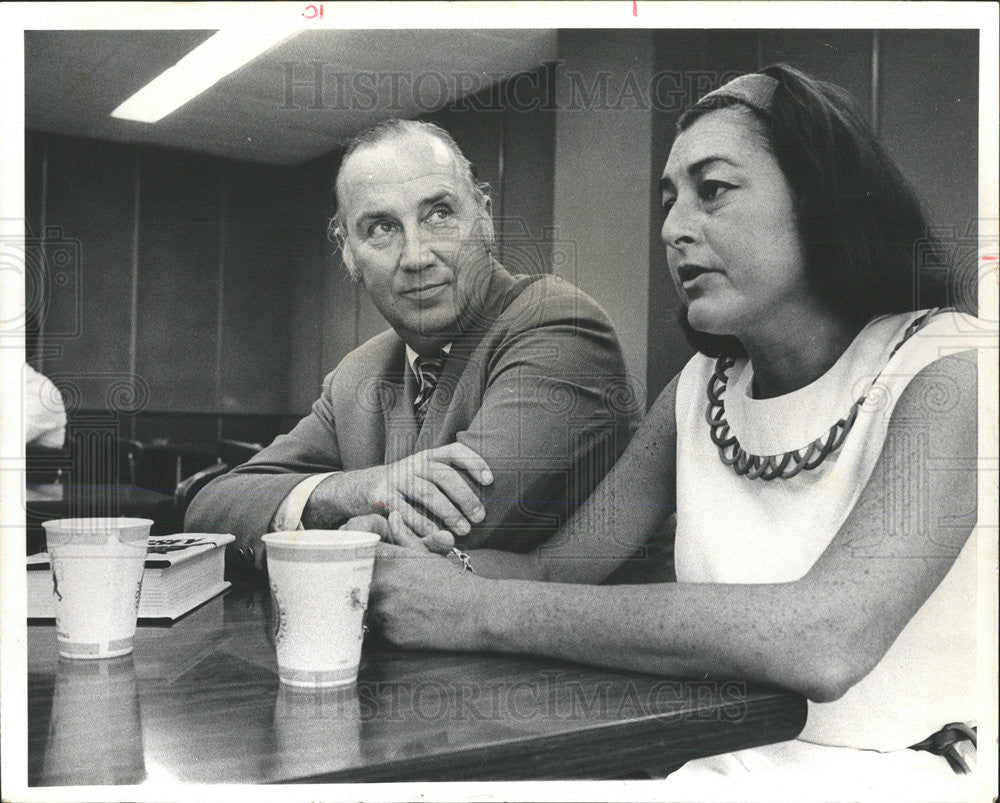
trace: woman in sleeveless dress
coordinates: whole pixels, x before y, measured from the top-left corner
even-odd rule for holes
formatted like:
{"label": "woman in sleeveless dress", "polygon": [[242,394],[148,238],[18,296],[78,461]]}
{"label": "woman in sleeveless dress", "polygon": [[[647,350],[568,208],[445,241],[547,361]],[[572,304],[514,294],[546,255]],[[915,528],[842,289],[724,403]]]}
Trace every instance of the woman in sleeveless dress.
{"label": "woman in sleeveless dress", "polygon": [[[372,591],[372,618],[389,640],[403,646],[530,653],[670,676],[742,678],[798,691],[810,700],[806,729],[790,742],[690,762],[667,778],[663,792],[678,799],[969,799],[970,781],[959,774],[974,758],[976,699],[976,488],[977,347],[984,341],[982,323],[947,308],[945,287],[914,269],[922,254],[937,255],[915,195],[840,90],[781,65],[738,78],[702,99],[682,117],[661,181],[668,272],[683,302],[682,324],[699,352],[663,391],[616,467],[562,534],[531,554],[472,552],[470,573],[453,557],[410,558],[424,546],[391,514],[394,545],[382,545]],[[675,583],[599,586],[600,582],[658,531],[676,508]],[[946,757],[914,748],[948,724],[947,738],[959,740]]]}

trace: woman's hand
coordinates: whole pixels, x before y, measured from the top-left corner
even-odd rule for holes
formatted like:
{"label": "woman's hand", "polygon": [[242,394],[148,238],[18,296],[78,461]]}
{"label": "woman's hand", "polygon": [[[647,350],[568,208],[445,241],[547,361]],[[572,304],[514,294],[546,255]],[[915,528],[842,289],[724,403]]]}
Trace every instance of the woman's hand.
{"label": "woman's hand", "polygon": [[429,551],[446,556],[455,545],[454,535],[447,531],[436,531],[432,535],[422,538],[416,535],[405,523],[400,513],[394,510],[387,518],[378,514],[368,514],[353,517],[339,528],[343,530],[356,530],[377,533],[383,541],[419,551]]}
{"label": "woman's hand", "polygon": [[369,605],[369,620],[376,630],[391,643],[399,647],[467,650],[476,648],[477,618],[474,612],[475,586],[483,581],[462,569],[461,565],[429,551],[423,540],[413,536],[413,540],[405,547],[384,543],[378,545]]}

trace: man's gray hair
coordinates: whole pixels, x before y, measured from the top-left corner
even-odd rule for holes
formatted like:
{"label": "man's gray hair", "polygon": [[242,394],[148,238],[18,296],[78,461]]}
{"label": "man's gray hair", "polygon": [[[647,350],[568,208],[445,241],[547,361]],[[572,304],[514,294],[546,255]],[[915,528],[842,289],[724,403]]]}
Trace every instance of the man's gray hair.
{"label": "man's gray hair", "polygon": [[481,234],[487,251],[491,251],[496,240],[491,213],[489,184],[476,179],[471,163],[450,134],[446,130],[431,122],[392,118],[380,122],[354,136],[346,146],[335,186],[337,208],[328,225],[328,238],[340,247],[344,257],[345,265],[352,278],[358,279],[358,271],[344,248],[347,235],[345,210],[342,205],[341,178],[343,168],[354,153],[362,148],[372,146],[391,139],[400,139],[410,135],[422,134],[434,137],[445,145],[453,157],[461,179],[477,206]]}

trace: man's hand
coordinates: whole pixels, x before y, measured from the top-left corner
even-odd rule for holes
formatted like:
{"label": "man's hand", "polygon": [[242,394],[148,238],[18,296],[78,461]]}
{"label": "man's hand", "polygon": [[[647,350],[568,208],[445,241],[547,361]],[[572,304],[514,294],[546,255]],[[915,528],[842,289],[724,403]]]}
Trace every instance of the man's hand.
{"label": "man's hand", "polygon": [[423,539],[418,536],[404,524],[399,513],[394,511],[386,518],[377,514],[369,514],[353,517],[340,527],[341,530],[352,530],[375,533],[385,542],[417,550],[447,555],[455,544],[454,536],[449,531],[439,530]]}
{"label": "man's hand", "polygon": [[465,472],[480,484],[487,485],[493,482],[493,476],[486,462],[474,451],[458,442],[445,446],[423,451],[392,464],[335,474],[320,483],[310,497],[302,518],[306,528],[319,528],[344,519],[375,514],[386,516],[396,510],[409,531],[421,538],[438,537],[441,529],[430,516],[437,518],[453,535],[468,535],[472,525],[485,519],[485,511],[477,495],[461,472]]}
{"label": "man's hand", "polygon": [[392,542],[390,527],[386,518],[377,514],[367,514],[353,517],[337,529],[355,531],[368,532],[377,534],[385,541]]}

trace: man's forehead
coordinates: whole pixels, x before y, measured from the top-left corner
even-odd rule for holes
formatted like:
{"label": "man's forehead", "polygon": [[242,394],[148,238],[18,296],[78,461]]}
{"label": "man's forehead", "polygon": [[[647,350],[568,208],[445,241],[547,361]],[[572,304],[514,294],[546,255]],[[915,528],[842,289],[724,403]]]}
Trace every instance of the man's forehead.
{"label": "man's forehead", "polygon": [[411,135],[386,140],[362,147],[351,155],[341,169],[340,184],[342,188],[355,191],[386,185],[402,185],[423,179],[434,178],[453,182],[458,175],[454,154],[440,139],[427,135]]}

